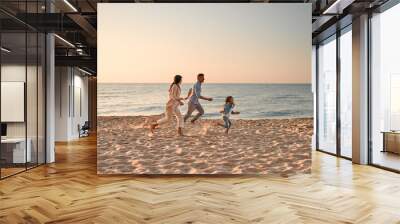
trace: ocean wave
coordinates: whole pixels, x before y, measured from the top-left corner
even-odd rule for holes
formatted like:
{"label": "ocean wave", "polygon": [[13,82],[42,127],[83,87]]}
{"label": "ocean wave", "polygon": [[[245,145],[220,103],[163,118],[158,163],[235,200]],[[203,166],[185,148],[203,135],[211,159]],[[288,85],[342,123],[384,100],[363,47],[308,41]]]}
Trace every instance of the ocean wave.
{"label": "ocean wave", "polygon": [[302,115],[306,115],[310,114],[312,117],[312,112],[310,113],[306,112],[308,111],[298,110],[281,110],[279,111],[273,111],[261,112],[260,114],[267,117],[290,117]]}
{"label": "ocean wave", "polygon": [[163,111],[165,110],[165,106],[145,106],[143,107],[135,108],[130,111],[134,111],[137,112],[150,111]]}
{"label": "ocean wave", "polygon": [[283,100],[290,99],[295,99],[300,98],[303,96],[293,95],[280,95],[276,96],[271,96],[271,99],[285,99]]}

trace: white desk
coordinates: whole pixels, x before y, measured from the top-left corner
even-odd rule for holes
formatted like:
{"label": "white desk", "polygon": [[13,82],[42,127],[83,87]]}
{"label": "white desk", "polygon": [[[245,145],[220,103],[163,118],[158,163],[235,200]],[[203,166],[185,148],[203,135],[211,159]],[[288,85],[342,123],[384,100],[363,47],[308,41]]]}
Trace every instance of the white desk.
{"label": "white desk", "polygon": [[27,143],[26,152],[25,149],[25,138],[4,138],[6,139],[1,139],[1,144],[7,146],[12,145],[13,147],[13,163],[20,163],[31,162],[31,148],[32,142],[30,138],[26,138],[28,145]]}

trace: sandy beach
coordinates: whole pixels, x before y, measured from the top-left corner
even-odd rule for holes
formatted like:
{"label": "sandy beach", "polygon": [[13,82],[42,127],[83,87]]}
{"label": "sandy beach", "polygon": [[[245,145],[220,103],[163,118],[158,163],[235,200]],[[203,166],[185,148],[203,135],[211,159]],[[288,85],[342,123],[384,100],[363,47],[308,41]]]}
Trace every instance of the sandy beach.
{"label": "sandy beach", "polygon": [[185,136],[181,137],[177,136],[174,123],[167,124],[155,130],[154,134],[149,132],[148,125],[161,116],[99,116],[98,121],[97,174],[270,174],[288,176],[300,173],[309,173],[311,169],[311,139],[313,127],[311,118],[249,120],[233,119],[233,125],[229,135],[224,134],[224,128],[216,124],[222,120],[212,120],[202,119],[194,124],[187,122],[184,129]]}

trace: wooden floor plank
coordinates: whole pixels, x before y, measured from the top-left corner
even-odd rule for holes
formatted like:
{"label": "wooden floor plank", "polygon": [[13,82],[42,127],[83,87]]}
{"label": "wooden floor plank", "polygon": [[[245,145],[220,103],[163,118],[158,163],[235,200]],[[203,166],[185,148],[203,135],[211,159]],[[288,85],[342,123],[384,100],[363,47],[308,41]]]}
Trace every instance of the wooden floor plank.
{"label": "wooden floor plank", "polygon": [[302,223],[400,223],[400,175],[368,166],[355,165],[348,161],[318,152],[313,152],[313,166],[311,175],[299,175],[288,178],[276,176],[140,176],[98,176],[96,170],[96,137],[91,137],[68,143],[56,144],[56,163],[40,167],[0,181],[0,223],[152,223]]}

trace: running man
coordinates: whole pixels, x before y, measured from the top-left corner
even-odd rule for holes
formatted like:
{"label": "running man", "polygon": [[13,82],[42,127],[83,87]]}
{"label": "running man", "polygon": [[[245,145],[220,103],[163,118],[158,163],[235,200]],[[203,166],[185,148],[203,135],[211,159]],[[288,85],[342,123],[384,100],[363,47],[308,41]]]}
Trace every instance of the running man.
{"label": "running man", "polygon": [[188,110],[185,116],[184,115],[184,120],[186,123],[186,120],[190,117],[194,110],[197,110],[198,112],[194,118],[190,121],[193,123],[200,117],[204,114],[204,110],[199,101],[199,99],[201,99],[210,101],[214,100],[210,97],[206,97],[201,95],[202,82],[203,83],[205,79],[203,74],[201,73],[197,75],[197,81],[194,85],[189,91],[189,95],[191,95],[188,104]]}

